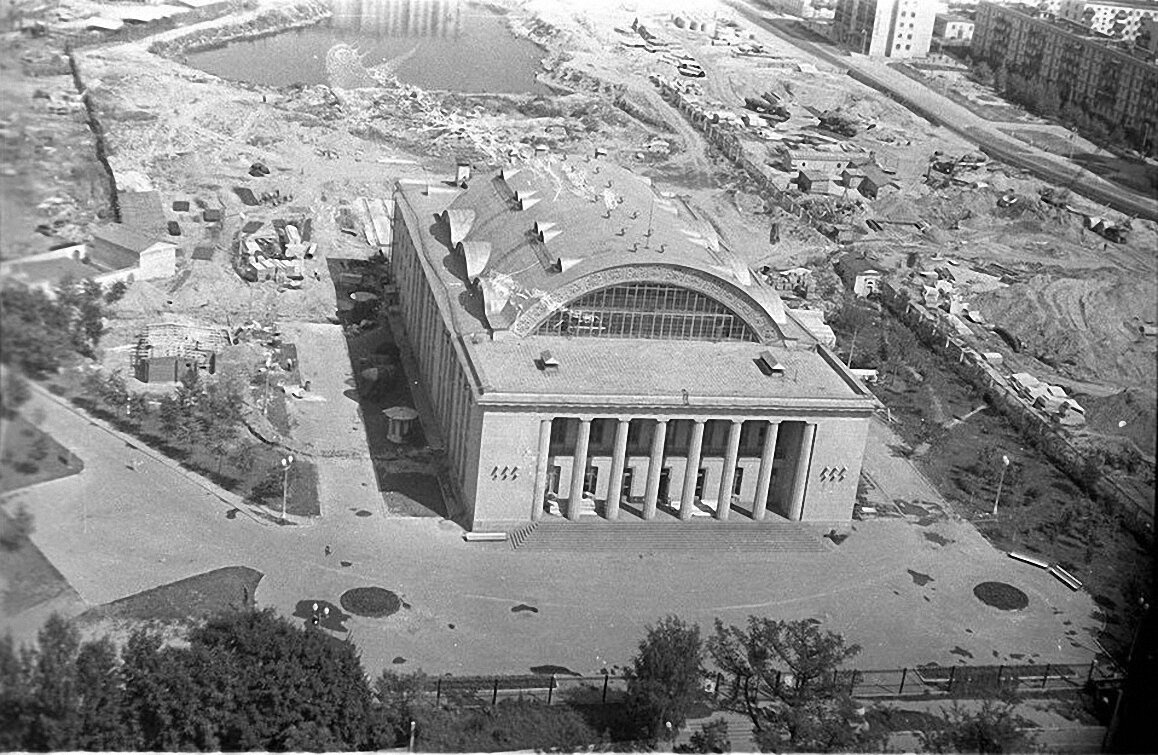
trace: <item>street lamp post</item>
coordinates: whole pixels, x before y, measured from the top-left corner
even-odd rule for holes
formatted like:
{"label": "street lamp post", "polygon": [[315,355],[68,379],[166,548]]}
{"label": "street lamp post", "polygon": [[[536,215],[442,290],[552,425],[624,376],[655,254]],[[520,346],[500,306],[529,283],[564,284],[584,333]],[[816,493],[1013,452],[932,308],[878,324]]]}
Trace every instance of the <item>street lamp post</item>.
{"label": "street lamp post", "polygon": [[1002,489],[1004,477],[1011,461],[1007,455],[1003,455],[1002,458],[1003,466],[999,478],[999,482],[994,504],[991,515],[995,517],[997,513],[998,505]]}
{"label": "street lamp post", "polygon": [[283,491],[281,513],[281,519],[284,524],[286,518],[286,508],[288,493],[288,476],[290,468],[294,460],[292,453],[281,459],[280,463],[283,469]]}

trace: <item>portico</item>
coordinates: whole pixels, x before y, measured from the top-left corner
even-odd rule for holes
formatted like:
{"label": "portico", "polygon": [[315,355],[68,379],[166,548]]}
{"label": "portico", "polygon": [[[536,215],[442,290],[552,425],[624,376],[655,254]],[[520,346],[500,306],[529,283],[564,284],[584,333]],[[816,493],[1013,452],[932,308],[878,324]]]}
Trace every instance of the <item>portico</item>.
{"label": "portico", "polygon": [[553,510],[573,521],[585,515],[617,520],[624,505],[637,510],[640,518],[651,520],[661,508],[685,521],[695,516],[709,516],[726,521],[734,510],[753,520],[762,520],[769,510],[786,519],[801,520],[817,424],[794,419],[738,417],[725,418],[674,415],[651,417],[558,416],[541,420],[531,518],[536,520]]}

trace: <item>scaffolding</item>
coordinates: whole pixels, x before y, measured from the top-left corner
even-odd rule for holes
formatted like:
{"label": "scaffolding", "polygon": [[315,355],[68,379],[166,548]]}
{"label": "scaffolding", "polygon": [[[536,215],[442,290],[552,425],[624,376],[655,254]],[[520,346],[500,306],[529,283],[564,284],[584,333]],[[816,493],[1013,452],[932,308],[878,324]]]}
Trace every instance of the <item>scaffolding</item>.
{"label": "scaffolding", "polygon": [[230,343],[227,329],[221,327],[186,325],[175,323],[158,323],[146,326],[145,331],[139,335],[131,356],[131,364],[135,377],[142,382],[157,382],[176,381],[189,372],[215,373],[217,352]]}

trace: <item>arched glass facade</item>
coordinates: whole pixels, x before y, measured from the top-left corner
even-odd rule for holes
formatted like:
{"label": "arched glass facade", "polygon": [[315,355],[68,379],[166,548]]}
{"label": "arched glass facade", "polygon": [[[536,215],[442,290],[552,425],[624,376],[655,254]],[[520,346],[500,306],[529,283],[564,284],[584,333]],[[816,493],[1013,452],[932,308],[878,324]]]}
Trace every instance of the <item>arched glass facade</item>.
{"label": "arched glass facade", "polygon": [[759,341],[755,333],[738,315],[712,297],[683,287],[650,283],[631,283],[608,287],[585,294],[551,314],[535,332],[542,335],[565,335],[581,337],[640,338],[675,340],[738,341]]}

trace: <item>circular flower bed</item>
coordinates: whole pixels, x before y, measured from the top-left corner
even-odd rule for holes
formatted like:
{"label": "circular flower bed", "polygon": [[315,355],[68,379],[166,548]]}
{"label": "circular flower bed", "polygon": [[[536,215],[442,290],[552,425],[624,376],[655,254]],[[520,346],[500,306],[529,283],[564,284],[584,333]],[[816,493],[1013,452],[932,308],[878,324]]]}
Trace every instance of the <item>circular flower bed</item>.
{"label": "circular flower bed", "polygon": [[1024,608],[1029,604],[1028,596],[1018,588],[1003,582],[984,582],[975,586],[973,591],[976,597],[986,604],[1001,610],[1019,610]]}
{"label": "circular flower bed", "polygon": [[401,608],[402,602],[398,595],[388,590],[378,587],[361,587],[348,590],[340,596],[340,603],[342,608],[351,613],[362,617],[379,618],[394,614]]}

